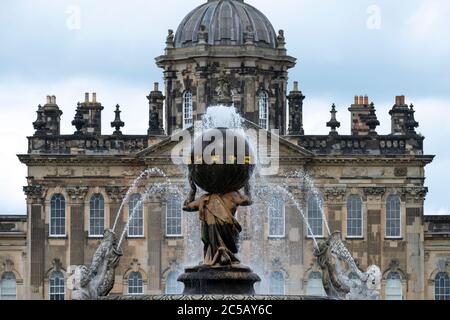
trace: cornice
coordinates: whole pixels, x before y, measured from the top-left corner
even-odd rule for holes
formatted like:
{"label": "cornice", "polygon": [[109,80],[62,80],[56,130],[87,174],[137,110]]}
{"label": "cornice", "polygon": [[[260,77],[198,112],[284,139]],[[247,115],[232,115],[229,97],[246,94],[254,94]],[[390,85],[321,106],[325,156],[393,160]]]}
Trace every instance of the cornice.
{"label": "cornice", "polygon": [[366,165],[370,166],[376,164],[411,164],[415,163],[417,164],[426,165],[432,162],[435,156],[427,155],[394,155],[396,156],[379,155],[375,156],[371,155],[347,155],[343,156],[335,155],[316,155],[311,161],[312,164],[330,165],[343,164],[355,164]]}
{"label": "cornice", "polygon": [[20,161],[28,166],[45,165],[84,165],[82,164],[91,165],[95,164],[100,165],[144,165],[145,163],[140,159],[134,156],[118,155],[56,155],[52,154],[46,155],[40,154],[42,155],[17,155]]}

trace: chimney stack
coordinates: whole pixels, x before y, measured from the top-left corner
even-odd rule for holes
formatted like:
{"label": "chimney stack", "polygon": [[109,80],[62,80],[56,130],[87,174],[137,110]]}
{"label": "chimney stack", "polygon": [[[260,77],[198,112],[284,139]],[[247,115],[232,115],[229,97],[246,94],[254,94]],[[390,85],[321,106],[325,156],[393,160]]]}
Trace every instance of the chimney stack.
{"label": "chimney stack", "polygon": [[293,91],[299,91],[299,85],[298,81],[294,81],[294,87]]}
{"label": "chimney stack", "polygon": [[366,119],[369,115],[370,111],[369,104],[370,106],[368,95],[354,95],[354,103],[350,106],[349,110],[351,114],[351,129],[352,135],[356,135],[360,136],[369,134],[370,129],[366,123]]}
{"label": "chimney stack", "polygon": [[97,102],[97,96],[95,92],[93,93],[92,94],[92,102],[95,103]]}
{"label": "chimney stack", "polygon": [[89,103],[89,93],[85,93],[85,103]]}
{"label": "chimney stack", "polygon": [[154,84],[154,90],[155,92],[159,91],[159,84],[160,83],[156,82]]}
{"label": "chimney stack", "polygon": [[404,95],[400,96],[396,96],[396,105],[399,106],[404,106],[405,104],[405,102],[406,100]]}
{"label": "chimney stack", "polygon": [[[41,128],[45,134],[50,135],[60,135],[60,123],[62,112],[56,104],[56,95],[46,95],[46,104],[42,107],[41,112],[42,119],[44,123],[43,127]],[[39,122],[38,125],[42,125]]]}

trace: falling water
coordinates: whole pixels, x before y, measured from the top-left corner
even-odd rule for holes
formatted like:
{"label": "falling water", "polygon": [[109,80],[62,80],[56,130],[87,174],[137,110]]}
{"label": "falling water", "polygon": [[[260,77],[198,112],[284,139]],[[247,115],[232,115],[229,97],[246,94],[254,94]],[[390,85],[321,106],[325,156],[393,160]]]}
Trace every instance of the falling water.
{"label": "falling water", "polygon": [[304,171],[303,170],[299,170],[293,172],[286,175],[286,178],[295,178],[299,179],[299,187],[301,182],[306,193],[314,197],[319,203],[319,207],[325,227],[329,236],[331,233],[328,222],[326,218],[325,213],[323,206],[323,197],[320,191],[316,187],[313,178]]}
{"label": "falling water", "polygon": [[128,203],[130,196],[134,193],[135,193],[137,188],[141,182],[144,178],[148,178],[150,174],[158,174],[164,176],[162,177],[166,177],[165,173],[160,169],[158,168],[149,168],[143,171],[142,171],[140,175],[134,180],[132,184],[129,188],[117,212],[114,224],[112,230],[114,232],[117,226],[120,216],[121,213],[125,204]]}
{"label": "falling water", "polygon": [[146,190],[129,215],[127,222],[122,233],[119,241],[118,246],[120,248],[124,238],[129,228],[130,223],[138,210],[140,208],[150,195],[157,193],[165,193],[182,197],[186,192],[180,188],[177,184],[173,184],[171,181],[162,170],[159,170],[159,174],[160,172],[167,181],[164,183],[156,183]]}
{"label": "falling water", "polygon": [[[252,247],[251,265],[255,272],[259,273],[264,283],[268,281],[264,278],[265,272],[263,259],[265,255],[264,248],[264,221],[267,209],[272,204],[270,195],[276,193],[282,195],[286,202],[291,204],[298,213],[299,217],[303,222],[316,248],[318,247],[317,240],[305,214],[303,205],[290,190],[294,186],[320,199],[319,205],[327,233],[331,234],[324,212],[320,191],[315,187],[313,179],[305,172],[300,170],[285,175],[285,182],[278,184],[271,183],[267,178],[259,174],[261,165],[257,162],[255,173],[251,178],[252,192],[255,205],[251,207],[251,236],[254,241],[249,242]],[[156,174],[163,177],[165,181],[161,183],[155,183],[147,187],[140,200],[130,213],[126,224],[119,241],[120,248],[131,221],[142,204],[154,193],[169,193],[184,199],[189,189],[187,167],[184,167],[185,175],[184,186],[174,184],[160,168],[150,168],[142,172],[132,183],[117,213],[113,229],[115,230],[124,206],[140,184],[151,176]],[[225,128],[245,130],[244,120],[233,107],[213,106],[208,108],[201,122],[196,123],[196,129],[203,130],[213,128]],[[186,242],[184,266],[197,264],[202,255],[201,246],[200,223],[197,215],[188,213],[186,217]],[[278,246],[284,246],[283,242],[272,241],[271,243],[277,246],[276,251],[280,253],[284,248]],[[198,190],[198,197],[202,191]]]}

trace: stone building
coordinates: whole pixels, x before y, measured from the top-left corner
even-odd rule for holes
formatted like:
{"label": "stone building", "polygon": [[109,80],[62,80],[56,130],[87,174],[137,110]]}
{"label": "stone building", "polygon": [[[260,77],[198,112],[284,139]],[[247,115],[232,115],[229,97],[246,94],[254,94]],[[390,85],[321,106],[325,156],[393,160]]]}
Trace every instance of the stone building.
{"label": "stone building", "polygon": [[[49,96],[45,105],[38,107],[35,134],[29,138],[28,152],[18,157],[28,168],[27,184],[24,188],[27,204],[27,218],[0,217],[0,269],[3,283],[11,289],[14,275],[17,299],[70,299],[67,278],[72,265],[88,264],[106,228],[112,228],[119,208],[135,178],[146,168],[161,168],[175,185],[185,186],[185,169],[171,162],[170,154],[174,144],[170,136],[183,129],[190,129],[206,112],[208,106],[220,104],[235,108],[252,126],[268,130],[278,129],[280,134],[280,171],[266,178],[268,185],[288,185],[312,227],[308,231],[292,201],[272,191],[266,193],[273,203],[270,207],[255,206],[239,212],[238,217],[244,227],[241,242],[241,261],[252,266],[264,280],[258,287],[259,294],[322,294],[321,273],[313,255],[312,233],[319,239],[328,235],[321,209],[332,231],[339,231],[362,269],[376,263],[383,271],[383,299],[450,299],[450,218],[424,216],[424,202],[428,190],[425,184],[425,168],[434,158],[423,153],[424,137],[418,134],[413,105],[408,105],[404,96],[397,96],[391,111],[392,132],[384,136],[375,130],[379,125],[374,104],[365,96],[356,96],[349,109],[352,124],[351,133],[345,135],[338,132],[339,125],[334,104],[331,111],[328,136],[306,135],[303,126],[303,104],[305,97],[296,82],[288,93],[288,71],[296,65],[296,58],[287,55],[284,31],[276,32],[266,16],[242,0],[211,0],[188,13],[175,33],[169,29],[164,55],[155,58],[164,75],[164,93],[157,83],[148,96],[149,131],[141,135],[124,135],[121,131],[120,106],[116,108],[112,135],[101,133],[103,107],[95,94],[86,94],[84,102],[78,104],[73,122],[75,133],[67,135],[60,132],[61,111],[54,96]],[[178,293],[182,289],[176,280],[186,263],[193,263],[201,251],[195,231],[197,217],[181,212],[181,199],[168,193],[153,192],[140,206],[139,199],[148,186],[142,184],[126,205],[118,223],[118,231],[123,229],[131,209],[137,208],[123,246],[124,256],[118,269],[113,294],[144,294]],[[289,172],[307,172],[313,179],[317,192],[307,192]],[[148,180],[149,184],[168,180],[162,174],[153,174]]]}

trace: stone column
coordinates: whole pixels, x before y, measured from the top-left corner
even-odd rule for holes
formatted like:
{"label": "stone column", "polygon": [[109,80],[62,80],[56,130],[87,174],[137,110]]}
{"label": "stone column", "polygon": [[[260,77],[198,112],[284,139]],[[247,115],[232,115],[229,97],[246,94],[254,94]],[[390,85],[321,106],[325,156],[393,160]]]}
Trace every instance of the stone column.
{"label": "stone column", "polygon": [[164,240],[165,230],[163,230],[163,226],[162,219],[164,219],[166,206],[161,198],[157,197],[156,202],[152,202],[150,205],[150,209],[148,222],[148,246],[149,252],[148,256],[149,276],[149,289],[151,292],[158,293],[161,289],[161,255],[162,241]]}
{"label": "stone column", "polygon": [[83,265],[86,263],[84,253],[86,236],[86,232],[84,229],[84,201],[89,187],[79,186],[66,186],[66,191],[70,198],[69,200],[70,220],[70,235],[69,239],[70,257],[69,265]]}
{"label": "stone column", "polygon": [[200,120],[205,113],[208,106],[207,82],[208,76],[208,68],[205,61],[199,61],[200,66],[196,70],[196,74],[195,74],[197,81],[197,94],[196,92],[197,100],[197,120]]}
{"label": "stone column", "polygon": [[344,232],[342,223],[343,215],[343,209],[345,204],[346,188],[344,187],[327,187],[324,189],[324,193],[325,199],[324,208],[328,214],[327,218],[329,227],[331,232],[339,231],[343,234]]}
{"label": "stone column", "polygon": [[271,122],[274,126],[274,128],[279,129],[280,135],[285,135],[287,132],[285,124],[286,124],[286,99],[287,75],[284,71],[279,76],[275,84],[275,89],[276,101],[274,113],[274,118]]}
{"label": "stone column", "polygon": [[[301,287],[300,285],[301,281],[300,277],[304,274],[304,257],[303,255],[304,247],[305,227],[301,215],[296,207],[292,202],[286,201],[285,207],[286,229],[286,240],[284,245],[287,246],[286,251],[288,255],[288,259],[284,260],[289,268],[290,278],[285,280],[288,282],[286,284],[287,288],[286,293],[297,295],[301,294]],[[301,190],[295,186],[289,189],[299,203],[302,203],[301,198]]]}
{"label": "stone column", "polygon": [[34,300],[44,299],[44,276],[46,271],[45,268],[45,243],[46,239],[45,230],[45,224],[44,201],[46,190],[43,186],[35,184],[24,187],[23,190],[27,197],[29,229],[28,231],[30,264],[28,272],[30,281],[30,291],[27,298]]}
{"label": "stone column", "polygon": [[258,111],[256,108],[257,102],[255,98],[257,90],[255,81],[256,81],[255,77],[251,75],[245,75],[244,78],[245,83],[244,94],[244,117],[249,120],[255,123],[259,123],[258,115]]}
{"label": "stone column", "polygon": [[424,212],[424,203],[428,188],[421,186],[414,187],[408,187],[401,190],[406,201],[406,226],[405,230],[402,230],[406,241],[406,245],[408,285],[407,299],[419,300],[424,298],[425,282],[423,270],[424,270],[424,239],[422,219]]}
{"label": "stone column", "polygon": [[165,87],[166,106],[165,111],[166,131],[167,135],[171,135],[176,127],[176,110],[174,110],[175,106],[175,92],[173,92],[174,88],[174,82],[176,78],[176,72],[171,70],[166,69],[164,73]]}
{"label": "stone column", "polygon": [[382,248],[383,238],[381,224],[382,221],[381,216],[381,205],[383,197],[386,191],[385,187],[372,187],[363,189],[366,198],[367,210],[367,222],[366,224],[367,228],[365,231],[367,235],[367,267],[374,264],[382,268],[382,263],[381,259],[382,255]]}

